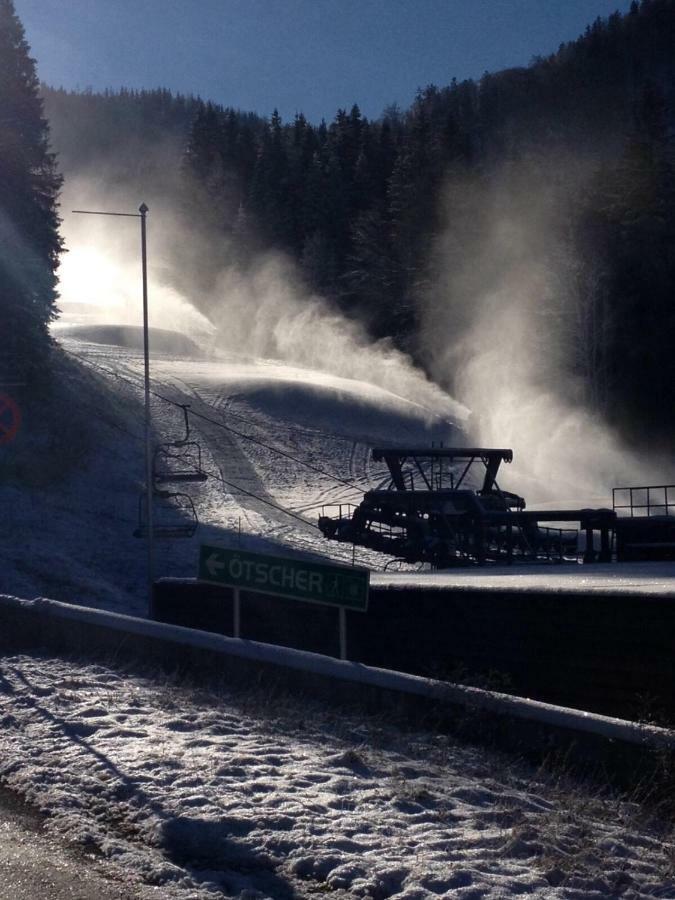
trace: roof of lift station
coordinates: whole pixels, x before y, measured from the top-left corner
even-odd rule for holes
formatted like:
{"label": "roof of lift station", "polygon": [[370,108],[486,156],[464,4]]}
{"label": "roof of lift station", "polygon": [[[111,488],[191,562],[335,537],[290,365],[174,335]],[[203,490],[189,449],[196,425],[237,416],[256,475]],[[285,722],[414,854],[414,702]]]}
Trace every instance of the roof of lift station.
{"label": "roof of lift station", "polygon": [[628,563],[558,564],[538,563],[428,572],[372,573],[370,585],[393,589],[420,588],[436,590],[463,590],[500,593],[509,592],[565,594],[585,593],[588,597],[615,594],[673,598],[675,602],[675,562],[632,562]]}

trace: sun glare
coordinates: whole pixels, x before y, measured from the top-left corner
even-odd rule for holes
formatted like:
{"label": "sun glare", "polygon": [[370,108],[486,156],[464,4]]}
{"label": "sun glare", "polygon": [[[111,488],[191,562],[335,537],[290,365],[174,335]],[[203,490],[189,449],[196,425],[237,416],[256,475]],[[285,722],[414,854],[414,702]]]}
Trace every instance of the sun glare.
{"label": "sun glare", "polygon": [[131,293],[139,294],[139,284],[130,284],[128,275],[119,263],[95,248],[90,246],[71,249],[64,257],[59,271],[60,293],[62,300],[68,303],[85,303],[100,306],[125,308],[131,299]]}

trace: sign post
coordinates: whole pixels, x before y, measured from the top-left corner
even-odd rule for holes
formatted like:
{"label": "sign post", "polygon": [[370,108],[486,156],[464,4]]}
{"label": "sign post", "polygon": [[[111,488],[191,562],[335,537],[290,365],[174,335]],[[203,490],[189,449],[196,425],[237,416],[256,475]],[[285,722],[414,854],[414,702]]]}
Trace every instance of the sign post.
{"label": "sign post", "polygon": [[340,644],[340,659],[345,660],[347,659],[347,643],[346,620],[346,614],[345,607],[340,606],[339,611],[339,622]]}
{"label": "sign post", "polygon": [[233,587],[233,630],[235,638],[240,636],[240,593],[242,589],[257,593],[272,595],[294,600],[339,607],[340,659],[347,659],[346,609],[363,612],[367,610],[370,573],[367,569],[319,563],[287,557],[281,557],[241,550],[202,545],[200,551],[198,579],[204,582]]}
{"label": "sign post", "polygon": [[240,598],[240,589],[236,586],[233,590],[233,636],[236,638],[240,638],[240,624],[241,618],[240,611],[241,613]]}

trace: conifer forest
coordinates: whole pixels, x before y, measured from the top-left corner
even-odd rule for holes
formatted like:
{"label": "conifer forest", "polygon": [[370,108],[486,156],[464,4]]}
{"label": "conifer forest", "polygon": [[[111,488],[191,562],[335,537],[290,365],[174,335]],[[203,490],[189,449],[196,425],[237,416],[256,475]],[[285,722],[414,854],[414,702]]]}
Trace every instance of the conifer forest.
{"label": "conifer forest", "polygon": [[[386,108],[376,120],[362,115],[357,104],[337,111],[332,121],[310,122],[300,113],[284,122],[275,110],[267,117],[162,90],[71,92],[42,84],[40,93],[8,0],[2,0],[2,121],[8,123],[17,107],[29,111],[32,123],[18,144],[6,125],[3,131],[3,240],[27,243],[30,252],[13,255],[18,271],[4,266],[3,316],[21,316],[21,340],[43,341],[55,307],[55,265],[60,248],[54,204],[62,179],[105,165],[114,182],[144,189],[151,207],[154,194],[172,194],[189,229],[203,236],[212,265],[176,266],[189,276],[192,300],[198,307],[218,263],[245,271],[263,252],[281,252],[295,261],[306,287],[367,328],[372,337],[394,343],[448,390],[456,391],[471,308],[488,289],[498,317],[499,293],[508,281],[515,291],[526,266],[530,298],[522,311],[531,326],[526,336],[504,335],[504,340],[522,341],[521,355],[544,352],[574,396],[633,439],[665,443],[672,439],[675,380],[675,1],[635,0],[627,14],[597,20],[578,39],[524,67],[486,74],[480,79],[421,87],[410,109]],[[24,295],[29,280],[35,295]]]}

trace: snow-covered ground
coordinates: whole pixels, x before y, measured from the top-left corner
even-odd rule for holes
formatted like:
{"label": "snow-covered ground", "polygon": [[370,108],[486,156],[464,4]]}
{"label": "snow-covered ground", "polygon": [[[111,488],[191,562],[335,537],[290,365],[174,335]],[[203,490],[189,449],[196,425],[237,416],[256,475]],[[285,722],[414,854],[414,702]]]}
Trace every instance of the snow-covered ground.
{"label": "snow-covered ground", "polygon": [[[675,850],[670,829],[648,822],[638,805],[534,770],[487,751],[464,747],[437,733],[408,732],[381,721],[339,717],[317,705],[253,691],[209,693],[76,661],[16,656],[0,663],[0,778],[49,813],[53,831],[109,859],[133,897],[137,884],[156,884],[158,897],[198,900],[224,892],[243,898],[305,896],[427,898],[499,898],[520,894],[551,898],[675,896]],[[168,441],[182,437],[182,413],[168,401],[191,404],[193,437],[200,442],[208,481],[189,487],[202,524],[193,539],[159,543],[157,574],[195,576],[200,542],[212,542],[351,560],[353,548],[325,541],[315,525],[322,504],[358,502],[364,489],[384,483],[385,473],[372,465],[372,445],[461,440],[459,428],[412,401],[365,382],[262,360],[197,358],[190,347],[172,348],[170,336],[152,362],[155,440]],[[52,415],[59,438],[41,436],[2,447],[2,461],[21,469],[23,453],[31,459],[30,489],[9,480],[0,485],[0,592],[25,597],[43,596],[130,614],[145,614],[145,545],[133,537],[143,480],[142,357],[139,349],[107,344],[111,331],[62,332],[63,347],[78,361]],[[674,567],[596,567],[435,574],[432,583],[604,588],[618,577],[626,589],[673,590]],[[356,548],[355,561],[381,571],[387,558]],[[373,576],[393,584],[420,578],[414,573]]]}
{"label": "snow-covered ground", "polygon": [[632,562],[617,564],[598,563],[583,565],[574,565],[569,563],[522,566],[496,566],[492,568],[419,573],[411,572],[384,574],[374,574],[370,580],[373,585],[400,588],[409,586],[441,589],[449,587],[496,591],[556,592],[565,591],[581,591],[590,596],[611,593],[669,596],[675,599],[675,562]]}
{"label": "snow-covered ground", "polygon": [[[157,575],[195,576],[199,543],[207,542],[305,554],[361,564],[381,572],[389,558],[373,552],[325,540],[316,526],[323,504],[358,503],[365,489],[389,482],[384,468],[371,462],[370,450],[374,444],[464,442],[460,426],[419,404],[373,384],[269,360],[202,357],[184,337],[161,331],[154,336],[152,409],[156,442],[177,440],[183,433],[182,411],[170,402],[191,404],[191,436],[200,442],[207,482],[188,487],[201,523],[193,539],[158,542]],[[147,609],[145,544],[134,537],[143,482],[143,364],[138,329],[91,325],[57,330],[63,348],[82,366],[56,419],[67,449],[78,450],[82,428],[76,426],[78,414],[95,430],[92,446],[62,474],[48,444],[43,459],[55,475],[28,491],[0,483],[0,500],[6,513],[0,525],[0,557],[3,592],[28,597],[39,595],[123,612],[142,613]],[[675,563],[655,567],[607,566],[468,571],[433,576],[434,582],[544,589],[622,587],[626,589],[675,590]],[[23,450],[19,441],[0,448],[1,459]],[[392,576],[393,583],[414,577],[406,573]],[[115,338],[131,347],[105,343]]]}
{"label": "snow-covered ground", "polygon": [[[163,334],[152,364],[154,439],[159,443],[180,439],[184,430],[182,412],[170,402],[191,404],[191,436],[200,442],[207,482],[189,487],[201,524],[193,539],[158,542],[157,575],[196,575],[199,543],[242,544],[352,561],[382,569],[387,558],[324,540],[316,523],[322,505],[359,501],[364,489],[382,482],[385,473],[374,469],[369,454],[373,442],[448,440],[457,430],[430,410],[372,384],[264,360],[196,358],[160,353],[170,347]],[[72,423],[74,412],[86,416],[95,433],[94,446],[81,462],[29,492],[1,484],[0,501],[9,512],[0,528],[13,541],[0,544],[4,592],[26,597],[38,595],[120,611],[141,612],[145,609],[145,544],[134,537],[143,482],[143,362],[141,349],[91,341],[91,336],[110,341],[116,329],[91,327],[58,332],[63,347],[80,366],[81,383],[70,386],[77,408],[64,404],[57,427],[72,431],[72,444],[78,445],[78,430]],[[23,452],[19,441],[0,450],[6,454]],[[175,349],[185,349],[182,337]]]}
{"label": "snow-covered ground", "polygon": [[589,790],[562,776],[556,778],[494,753],[465,746],[437,733],[401,730],[381,720],[334,714],[313,702],[224,689],[211,692],[70,660],[13,656],[0,662],[1,777],[48,814],[51,831],[117,863],[119,876],[132,897],[135,884],[157,884],[159,897],[198,900],[223,893],[243,898],[332,896],[419,900],[436,897],[501,898],[525,894],[542,898],[675,897],[673,830],[647,820],[642,809],[626,799]]}

